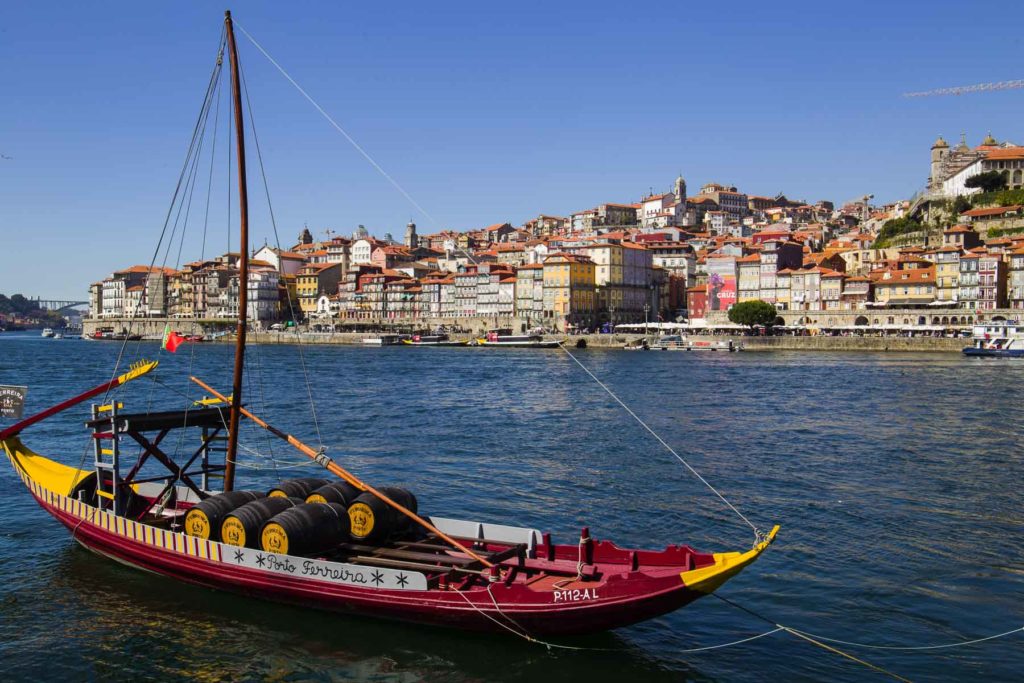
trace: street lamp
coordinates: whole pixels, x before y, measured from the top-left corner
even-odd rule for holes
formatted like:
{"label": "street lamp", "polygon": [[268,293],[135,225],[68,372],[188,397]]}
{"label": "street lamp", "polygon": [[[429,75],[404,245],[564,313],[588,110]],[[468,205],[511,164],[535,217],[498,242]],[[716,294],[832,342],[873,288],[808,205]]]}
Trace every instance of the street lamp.
{"label": "street lamp", "polygon": [[649,318],[648,317],[650,309],[650,303],[645,303],[643,308],[645,313],[645,335],[649,335],[648,322]]}

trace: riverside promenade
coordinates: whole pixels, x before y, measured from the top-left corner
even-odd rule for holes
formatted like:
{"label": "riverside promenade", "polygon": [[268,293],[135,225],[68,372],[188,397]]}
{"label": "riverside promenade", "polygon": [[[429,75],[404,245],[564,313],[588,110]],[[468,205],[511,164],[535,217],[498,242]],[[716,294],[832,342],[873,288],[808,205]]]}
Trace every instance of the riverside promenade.
{"label": "riverside promenade", "polygon": [[[748,351],[873,351],[958,353],[971,342],[965,339],[934,337],[870,337],[796,336],[760,337],[736,335],[732,336],[714,336],[696,335],[696,339],[732,340]],[[317,333],[272,332],[268,333],[250,333],[249,340],[261,344],[338,344],[361,345],[364,339],[379,337],[377,333]],[[546,335],[546,340],[564,340],[569,349],[582,348],[613,350],[621,348],[628,342],[643,338],[643,335],[603,334],[584,335]],[[458,340],[469,340],[476,337],[468,334],[453,334],[450,338]],[[233,337],[224,337],[223,341],[233,341]]]}
{"label": "riverside promenade", "polygon": [[[748,351],[880,351],[958,353],[971,343],[971,339],[927,336],[833,336],[825,335],[803,336],[748,336],[736,335],[691,335],[695,339],[732,340]],[[85,320],[84,333],[89,335],[102,326],[119,330],[131,326],[133,332],[142,334],[145,339],[160,340],[167,323],[177,327],[184,333],[218,334],[217,342],[234,342],[233,327],[229,321],[217,321],[213,323],[194,323],[178,320],[156,319],[137,319],[133,321],[126,320],[111,321]],[[249,342],[263,344],[322,344],[363,345],[363,340],[381,336],[376,332],[344,332],[328,333],[285,331],[281,332],[249,332]],[[628,342],[644,338],[642,334],[609,334],[567,335],[546,335],[547,340],[565,340],[569,348],[620,349]],[[469,341],[481,335],[470,333],[455,333],[450,335],[452,339]]]}

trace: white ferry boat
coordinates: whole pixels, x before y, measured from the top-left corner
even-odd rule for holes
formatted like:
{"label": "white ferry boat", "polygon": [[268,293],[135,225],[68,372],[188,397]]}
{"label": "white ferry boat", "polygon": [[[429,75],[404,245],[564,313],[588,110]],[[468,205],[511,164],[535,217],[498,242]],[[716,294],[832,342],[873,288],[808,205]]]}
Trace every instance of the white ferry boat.
{"label": "white ferry boat", "polygon": [[680,335],[667,335],[660,338],[648,347],[652,350],[671,351],[717,351],[734,352],[740,350],[740,346],[730,339],[722,340],[699,340],[689,339]]}
{"label": "white ferry boat", "polygon": [[964,355],[971,357],[1024,357],[1024,325],[1015,321],[997,321],[973,326],[973,345],[963,349]]}

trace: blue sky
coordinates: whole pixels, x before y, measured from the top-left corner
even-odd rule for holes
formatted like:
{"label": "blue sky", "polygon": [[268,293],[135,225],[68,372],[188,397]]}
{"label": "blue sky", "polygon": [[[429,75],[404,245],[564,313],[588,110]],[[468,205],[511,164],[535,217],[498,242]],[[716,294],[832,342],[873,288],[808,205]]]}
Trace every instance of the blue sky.
{"label": "blue sky", "polygon": [[[920,189],[927,173],[928,148],[939,132],[954,142],[963,130],[974,145],[986,132],[1023,143],[1024,90],[905,100],[904,91],[1020,78],[1022,4],[977,2],[881,3],[588,3],[238,3],[233,15],[407,190],[438,222],[426,219],[362,159],[241,35],[239,40],[282,240],[291,242],[306,223],[316,233],[329,227],[345,235],[362,222],[375,234],[400,234],[411,217],[424,233],[444,228],[466,229],[503,221],[521,222],[539,213],[564,214],[606,201],[634,201],[649,188],[666,189],[680,171],[694,193],[705,181],[729,182],[750,193],[845,201],[870,191],[882,201],[905,197]],[[0,6],[0,153],[13,159],[0,159],[0,292],[83,298],[87,284],[120,267],[149,260],[175,184],[216,48],[225,3],[6,3]],[[225,171],[217,167],[206,255],[226,249]],[[253,242],[273,241],[256,169],[250,168]],[[184,240],[183,261],[201,255],[201,223],[191,222]]]}

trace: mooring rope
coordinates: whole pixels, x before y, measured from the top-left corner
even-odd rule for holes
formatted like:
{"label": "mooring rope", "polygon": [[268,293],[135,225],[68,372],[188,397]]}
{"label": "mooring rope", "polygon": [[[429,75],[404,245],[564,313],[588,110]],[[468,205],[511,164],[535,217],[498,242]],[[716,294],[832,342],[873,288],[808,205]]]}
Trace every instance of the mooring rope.
{"label": "mooring rope", "polygon": [[602,381],[566,348],[565,344],[561,344],[560,348],[589,376],[603,389],[632,417],[647,431],[673,456],[681,463],[747,524],[752,528],[755,534],[755,545],[764,538],[764,534],[720,492],[680,455],[652,428],[639,416],[609,387]]}
{"label": "mooring rope", "polygon": [[[532,643],[544,646],[550,650],[555,649],[559,650],[578,651],[615,652],[626,651],[626,648],[600,648],[581,646],[573,646],[549,642],[532,636],[516,622],[503,612],[498,605],[488,586],[487,592],[498,613],[514,627],[508,625],[493,617],[470,600],[463,591],[455,591],[467,604],[483,616],[504,629]],[[715,645],[673,651],[679,654],[686,654],[697,653],[725,648],[739,645],[759,639],[783,631],[785,627],[777,627],[771,630],[745,638]]]}
{"label": "mooring rope", "polygon": [[844,640],[823,636],[799,629],[789,629],[795,633],[813,637],[818,640],[840,644],[853,647],[881,650],[910,652],[919,651],[931,651],[958,647],[976,644],[1005,637],[1011,635],[1024,632],[1024,626],[1007,631],[984,637],[944,644],[921,646],[895,646],[870,644]]}

